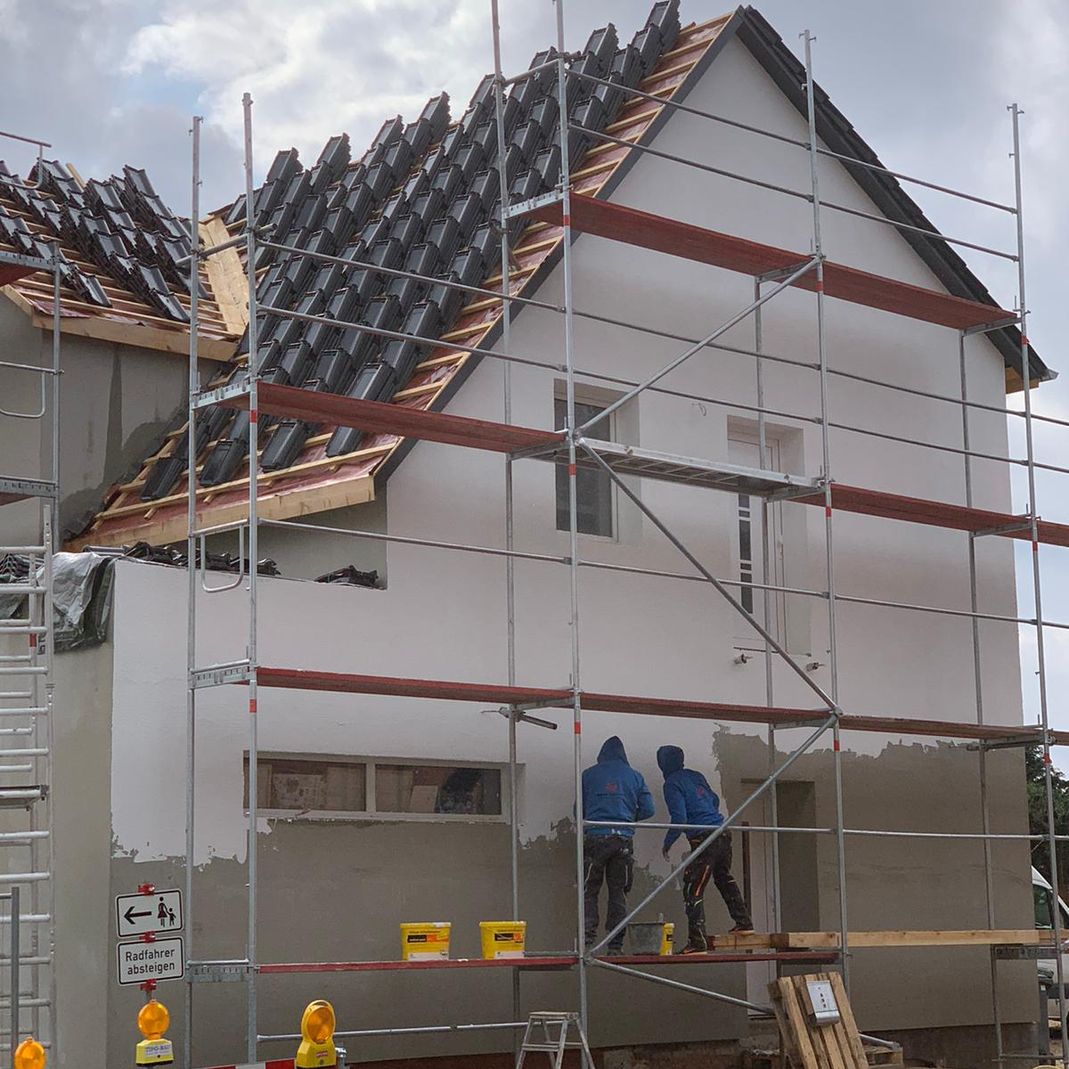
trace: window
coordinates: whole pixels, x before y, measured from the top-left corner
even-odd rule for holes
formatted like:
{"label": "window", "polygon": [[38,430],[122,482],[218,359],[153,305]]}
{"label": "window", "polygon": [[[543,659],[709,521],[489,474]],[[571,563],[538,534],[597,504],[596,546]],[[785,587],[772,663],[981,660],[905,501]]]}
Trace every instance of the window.
{"label": "window", "polygon": [[742,585],[740,589],[740,601],[747,612],[752,614],[754,609],[753,590],[754,573],[753,556],[753,517],[751,509],[751,496],[746,494],[738,494],[739,545],[739,578]]}
{"label": "window", "polygon": [[[763,524],[766,514],[759,497],[742,493],[736,497],[737,527],[735,532],[739,587],[739,599],[744,609],[777,636],[783,635],[785,628],[785,602],[782,594],[774,593],[769,598],[769,620],[765,620],[765,601],[760,584],[780,585],[783,581],[783,542],[779,528],[780,518],[779,509],[774,505],[767,510],[769,525],[769,576],[765,576],[765,533]],[[761,467],[761,455],[758,443],[740,434],[736,437],[729,436],[729,457],[732,462],[756,469]],[[772,470],[780,470],[778,441],[771,439],[766,442],[766,466]],[[763,640],[750,628],[739,631],[737,641],[746,647],[763,648]]]}
{"label": "window", "polygon": [[[613,486],[611,478],[600,468],[580,467],[577,473],[577,529],[581,533],[611,538],[615,536]],[[558,465],[555,472],[556,484],[556,526],[558,530],[569,530],[569,479],[566,467]],[[580,426],[601,414],[606,406],[576,401],[575,407],[576,421]],[[610,416],[588,428],[591,439],[613,440],[613,420]],[[554,406],[555,426],[561,428],[566,425],[567,405],[565,397],[556,397]]]}
{"label": "window", "polygon": [[1053,925],[1051,907],[1051,894],[1046,888],[1033,884],[1035,919],[1035,925],[1037,929],[1051,929]]}
{"label": "window", "polygon": [[375,805],[379,813],[421,813],[501,816],[501,769],[480,767],[379,764],[376,768]]}
{"label": "window", "polygon": [[[479,764],[461,765],[398,760],[262,754],[257,763],[257,811],[266,816],[314,819],[360,818],[365,819],[479,820],[502,821],[507,817],[502,785],[504,780],[502,766]],[[249,806],[249,765],[247,754],[244,759],[244,805]]]}

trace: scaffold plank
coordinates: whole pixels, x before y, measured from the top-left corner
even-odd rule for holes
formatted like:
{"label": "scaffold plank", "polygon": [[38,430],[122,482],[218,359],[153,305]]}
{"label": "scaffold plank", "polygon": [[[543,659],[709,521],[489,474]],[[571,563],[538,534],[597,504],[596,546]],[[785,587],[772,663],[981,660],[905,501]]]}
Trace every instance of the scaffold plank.
{"label": "scaffold plank", "polygon": [[[451,700],[502,706],[538,705],[563,708],[571,705],[572,691],[561,688],[523,687],[498,684],[343,673],[261,666],[256,672],[259,687]],[[774,725],[785,728],[809,726],[828,716],[825,710],[621,695],[583,691],[581,697],[582,708],[588,711],[676,717]],[[842,730],[988,741],[1042,739],[1040,729],[1018,726],[984,725],[934,720],[844,714],[839,718]],[[1051,732],[1052,740],[1059,745],[1069,744],[1069,732]]]}
{"label": "scaffold plank", "polygon": [[[570,224],[578,231],[755,276],[798,267],[809,258],[809,254],[789,251],[588,196],[572,194]],[[1014,314],[996,306],[939,292],[828,261],[823,269],[826,295],[900,315],[957,329],[1015,320]],[[557,226],[562,225],[562,207],[560,201],[533,209],[530,217]],[[813,292],[817,287],[814,273],[801,276],[793,285]]]}

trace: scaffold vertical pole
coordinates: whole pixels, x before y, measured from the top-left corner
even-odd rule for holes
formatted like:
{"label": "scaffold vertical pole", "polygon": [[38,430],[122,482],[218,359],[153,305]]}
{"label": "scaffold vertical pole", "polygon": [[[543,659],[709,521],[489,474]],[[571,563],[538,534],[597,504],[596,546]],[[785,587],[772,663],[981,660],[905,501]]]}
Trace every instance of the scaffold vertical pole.
{"label": "scaffold vertical pole", "polygon": [[[499,0],[491,0],[491,18],[495,87],[495,122],[497,139],[500,206],[501,305],[502,347],[505,352],[511,352],[510,252],[508,226],[509,189],[505,163],[506,133]],[[512,456],[506,452],[504,462],[505,542],[507,681],[511,687],[516,683],[515,563],[513,554],[515,542],[513,464]],[[519,921],[519,831],[517,770],[518,750],[516,710],[509,708],[507,732],[510,828],[510,866],[511,918]],[[512,423],[512,363],[503,360],[503,423]],[[511,970],[513,1020],[519,1020],[521,991],[519,970]],[[514,1034],[514,1054],[519,1054],[520,1035]]]}
{"label": "scaffold vertical pole", "polygon": [[1060,1026],[1063,1039],[1069,1034],[1062,948],[1063,929],[1059,905],[1060,897],[1053,785],[1043,614],[1032,412],[1030,367],[1022,195],[1022,174],[1020,154],[1020,108],[1016,102],[1011,105],[1017,242],[1018,290],[1021,371],[1025,429],[1028,495],[1028,509],[1030,524],[1038,683],[1043,744],[1044,779],[1048,828],[1047,837],[1050,860],[1050,880],[1052,891],[1052,933],[1054,938]]}
{"label": "scaffold vertical pole", "polygon": [[[979,725],[985,722],[983,695],[981,641],[979,624],[977,560],[975,534],[968,532],[968,559],[976,721]],[[959,331],[959,374],[962,405],[961,409],[965,498],[967,507],[974,508],[974,491],[972,473],[970,413],[968,403],[968,381],[966,355],[966,335]],[[990,816],[987,788],[987,750],[981,745],[978,749],[978,765],[982,828],[985,836],[990,833]],[[991,840],[984,838],[983,847],[987,928],[994,929],[994,896],[992,876]]]}
{"label": "scaffold vertical pole", "polygon": [[569,135],[567,92],[567,58],[565,40],[563,0],[554,0],[557,34],[557,69],[561,165],[563,295],[564,315],[564,346],[566,381],[566,426],[568,446],[570,620],[573,726],[573,751],[576,825],[576,889],[579,1002],[580,1026],[584,1034],[588,1034],[588,1014],[584,903],[584,863],[583,859],[584,813],[582,790],[582,723],[579,632],[579,560],[577,482],[577,424],[575,395],[573,283]]}
{"label": "scaffold vertical pole", "polygon": [[[758,354],[755,360],[755,375],[759,456],[759,467],[764,470],[770,470],[765,403],[763,363],[761,355],[763,348],[763,308],[758,302],[761,296],[761,280],[754,278],[754,351]],[[772,631],[771,552],[771,509],[767,497],[761,496],[761,531],[763,624],[767,633]],[[771,871],[767,896],[769,908],[769,920],[774,931],[780,931],[780,855],[778,834],[772,834],[770,846]],[[764,644],[765,704],[770,707],[774,704],[773,650],[766,637]],[[773,723],[767,725],[768,773],[772,774],[776,766],[776,729]],[[769,792],[768,799],[770,826],[777,827],[779,823],[777,791],[774,786]]]}
{"label": "scaffold vertical pole", "polygon": [[821,208],[818,169],[818,147],[812,55],[813,37],[807,28],[804,33],[808,132],[812,211],[813,251],[815,259],[817,338],[819,369],[822,459],[822,478],[824,483],[828,640],[830,691],[836,716],[833,732],[833,753],[836,815],[837,868],[842,974],[848,990],[850,982],[845,850],[843,785],[839,695],[832,495],[830,447],[828,369],[824,298],[824,255],[821,230]]}
{"label": "scaffold vertical pole", "polygon": [[258,343],[256,253],[256,227],[254,215],[254,181],[252,125],[252,97],[247,91],[243,96],[246,240],[248,292],[249,466],[248,517],[248,662],[248,771],[249,793],[248,835],[247,1002],[248,1031],[247,1044],[249,1062],[256,1062],[258,1033],[256,972],[257,956],[257,835],[258,791],[257,659],[258,513]]}
{"label": "scaffold vertical pole", "polygon": [[[188,382],[187,461],[187,661],[185,826],[185,913],[187,928],[186,954],[193,957],[193,881],[195,846],[196,698],[192,675],[196,667],[196,598],[197,582],[196,555],[196,396],[200,387],[199,364],[199,269],[200,130],[202,119],[193,115],[191,133],[191,205],[190,224],[191,258],[189,268],[190,314]],[[192,1062],[193,1030],[193,983],[188,976],[185,983],[184,1002],[185,1009],[183,1063],[184,1069],[190,1069]]]}

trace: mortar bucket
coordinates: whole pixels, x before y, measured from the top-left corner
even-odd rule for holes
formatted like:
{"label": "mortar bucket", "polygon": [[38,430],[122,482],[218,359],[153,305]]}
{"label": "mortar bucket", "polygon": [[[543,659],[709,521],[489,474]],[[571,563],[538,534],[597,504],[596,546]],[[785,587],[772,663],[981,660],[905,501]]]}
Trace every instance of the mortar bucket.
{"label": "mortar bucket", "polygon": [[[631,952],[637,955],[662,955],[666,953],[671,953],[671,937],[666,929],[675,927],[662,922],[637,922],[628,925],[628,931],[629,943]],[[668,950],[665,951],[666,935]]]}
{"label": "mortar bucket", "polygon": [[481,921],[480,926],[482,957],[486,959],[517,958],[525,955],[526,921]]}
{"label": "mortar bucket", "polygon": [[402,960],[448,959],[449,955],[449,947],[451,926],[451,922],[425,922],[423,923],[404,923],[400,924],[402,951]]}

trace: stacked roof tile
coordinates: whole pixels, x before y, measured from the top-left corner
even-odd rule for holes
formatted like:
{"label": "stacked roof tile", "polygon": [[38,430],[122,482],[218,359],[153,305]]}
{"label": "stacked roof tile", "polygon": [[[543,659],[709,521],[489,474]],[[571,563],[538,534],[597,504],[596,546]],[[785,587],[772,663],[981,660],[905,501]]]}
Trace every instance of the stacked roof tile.
{"label": "stacked roof tile", "polygon": [[[493,81],[488,75],[480,83],[462,117],[451,122],[447,95],[432,98],[418,117],[406,124],[399,116],[384,124],[364,155],[352,161],[347,136],[332,137],[313,166],[304,169],[295,150],[280,152],[254,197],[253,218],[273,242],[337,258],[323,261],[263,245],[258,246],[258,366],[266,382],[426,408],[436,403],[472,355],[448,344],[483,345],[502,315],[500,299],[470,296],[446,283],[499,288],[501,182]],[[635,87],[670,98],[682,87],[729,18],[680,29],[677,0],[662,0],[632,42],[621,47],[613,25],[594,32],[571,68],[609,82],[608,86],[572,76],[566,83],[573,189],[593,194],[601,190],[631,152],[627,146],[597,141],[599,131],[630,142],[641,139],[664,109],[624,92]],[[296,420],[272,420],[260,415],[259,428],[261,479],[265,515],[293,515],[368,499],[373,490],[354,496],[329,490],[371,478],[400,444],[395,436],[366,434],[359,428],[323,428]],[[118,488],[83,539],[96,544],[117,544],[147,533],[159,542],[180,537],[185,524],[184,481],[190,450],[184,419],[134,481]],[[560,181],[560,104],[555,70],[549,67],[511,85],[505,104],[505,178],[510,204],[552,190]],[[244,510],[249,413],[215,406],[199,414],[194,452],[199,466],[198,512],[220,523]],[[560,244],[560,233],[519,218],[508,226],[516,261],[510,269],[511,293],[529,292],[540,282]],[[217,214],[233,235],[244,230],[246,207],[243,196]],[[246,369],[247,333],[231,366],[209,385],[219,386]],[[311,322],[276,314],[271,308],[326,318],[332,322]],[[532,69],[557,55],[553,49],[533,56]]]}
{"label": "stacked roof tile", "polygon": [[[362,159],[350,164],[348,136],[332,137],[311,169],[303,169],[294,150],[279,152],[254,200],[255,224],[268,227],[275,242],[352,261],[353,267],[260,247],[257,258],[258,300],[265,306],[354,324],[347,328],[262,313],[258,328],[258,364],[266,382],[389,402],[406,383],[442,333],[449,330],[465,302],[463,292],[444,283],[480,284],[499,265],[500,159],[492,77],[483,78],[460,121],[451,125],[447,94],[431,99],[418,117],[406,125],[400,117],[385,122]],[[679,30],[678,0],[658,3],[634,42],[620,49],[613,25],[594,32],[576,65],[582,72],[616,83],[607,87],[573,78],[567,82],[569,116],[576,125],[603,131],[625,102],[621,87],[634,87],[674,43]],[[554,188],[560,179],[560,125],[556,71],[549,67],[514,85],[504,103],[505,171],[510,200],[525,200]],[[199,484],[212,487],[231,481],[248,454],[249,414],[220,408],[207,411],[197,450],[204,453]],[[266,471],[284,469],[296,460],[316,428],[301,421],[262,422],[261,431],[270,431],[260,462]],[[140,495],[146,502],[167,496],[185,470],[188,434],[170,457],[155,466]],[[365,436],[359,428],[337,428],[324,448],[328,458],[356,452]],[[590,134],[572,128],[571,159],[579,161],[591,142]],[[244,224],[246,205],[241,197],[226,214],[227,225]],[[439,284],[386,274],[376,267],[443,279]],[[557,55],[553,49],[534,56],[530,67],[540,67]],[[393,340],[363,328],[412,336]],[[510,236],[515,240],[524,224],[517,219]]]}
{"label": "stacked roof tile", "polygon": [[[97,317],[170,328],[178,335],[189,323],[188,267],[179,262],[190,253],[188,222],[179,219],[156,194],[145,171],[126,166],[122,177],[84,183],[58,161],[40,160],[25,181],[16,176],[0,161],[0,245],[30,256],[50,259],[54,249],[61,265],[61,312],[64,317]],[[18,282],[7,292],[16,294],[32,312],[51,314],[52,281],[39,271]],[[199,295],[205,300],[202,327],[210,336],[223,337],[228,333],[209,292],[202,284]]]}

